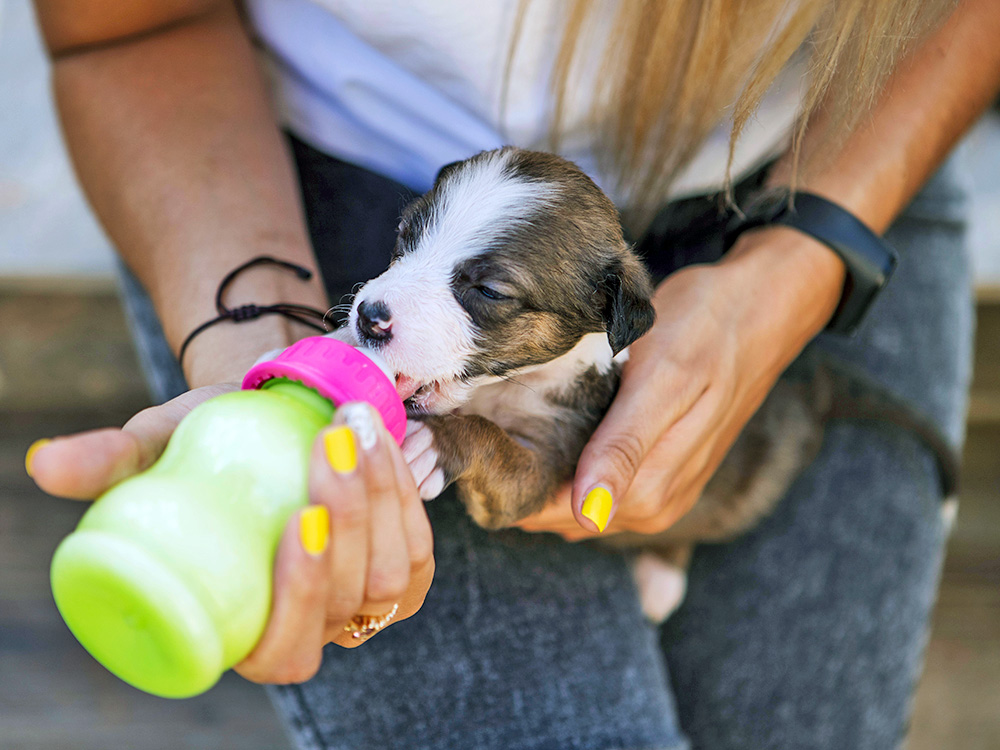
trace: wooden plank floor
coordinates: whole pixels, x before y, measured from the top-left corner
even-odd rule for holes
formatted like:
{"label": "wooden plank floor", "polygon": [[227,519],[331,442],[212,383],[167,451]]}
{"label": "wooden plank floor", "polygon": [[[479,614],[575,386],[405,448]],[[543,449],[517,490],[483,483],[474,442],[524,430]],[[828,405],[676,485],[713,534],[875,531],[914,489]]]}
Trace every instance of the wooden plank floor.
{"label": "wooden plank floor", "polygon": [[162,700],[129,687],[100,667],[77,643],[60,618],[50,597],[48,563],[58,542],[74,528],[85,505],[51,498],[38,491],[24,472],[24,450],[35,439],[121,423],[149,402],[116,300],[109,296],[0,294],[0,749],[5,750],[287,750],[290,746],[262,689],[230,673],[206,695],[185,701]]}
{"label": "wooden plank floor", "polygon": [[[0,293],[0,749],[5,750],[164,750],[224,748],[286,750],[289,746],[262,689],[230,674],[205,696],[181,702],[150,697],[119,682],[93,661],[69,634],[52,604],[47,579],[48,562],[57,543],[74,527],[84,506],[45,497],[24,474],[23,453],[33,439],[122,422],[148,402],[117,302],[111,296]],[[978,423],[969,430],[962,505],[951,542],[927,654],[927,667],[916,698],[909,750],[1000,750],[1000,443],[1000,424]],[[1000,370],[1000,309],[987,310],[980,326],[980,353],[978,387],[983,389]]]}

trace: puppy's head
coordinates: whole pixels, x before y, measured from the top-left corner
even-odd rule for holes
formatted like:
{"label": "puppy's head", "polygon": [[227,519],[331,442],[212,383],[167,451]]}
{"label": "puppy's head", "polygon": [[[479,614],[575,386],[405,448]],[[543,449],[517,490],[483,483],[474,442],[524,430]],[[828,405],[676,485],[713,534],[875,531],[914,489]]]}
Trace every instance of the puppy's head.
{"label": "puppy's head", "polygon": [[361,288],[355,299],[349,322],[362,344],[378,349],[398,375],[397,386],[411,410],[438,413],[460,406],[474,387],[526,367],[541,365],[571,350],[586,333],[606,332],[611,350],[616,354],[648,330],[654,320],[650,283],[644,268],[624,241],[615,206],[579,168],[558,156],[506,147],[450,165],[441,170],[432,190],[405,207],[390,269]]}

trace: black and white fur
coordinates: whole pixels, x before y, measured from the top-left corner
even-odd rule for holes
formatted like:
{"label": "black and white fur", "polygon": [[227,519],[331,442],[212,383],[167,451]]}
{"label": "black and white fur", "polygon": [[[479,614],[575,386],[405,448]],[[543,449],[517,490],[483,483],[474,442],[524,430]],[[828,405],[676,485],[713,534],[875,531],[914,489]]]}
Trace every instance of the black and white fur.
{"label": "black and white fur", "polygon": [[[626,348],[653,325],[652,288],[645,269],[623,239],[616,207],[576,165],[553,155],[506,147],[443,168],[432,190],[404,209],[391,267],[357,292],[346,328],[338,333],[378,352],[393,372],[412,421],[403,449],[423,498],[432,499],[453,481],[472,518],[485,528],[507,527],[542,508],[560,484],[572,478],[579,455],[615,395]],[[730,539],[768,513],[816,453],[834,400],[835,382],[821,374],[801,383],[781,381],[746,427],[692,511],[666,533],[657,536],[613,535],[605,542],[642,551],[635,568],[646,614],[660,621],[678,604],[684,593],[684,566],[695,541]]]}
{"label": "black and white fur", "polygon": [[[442,171],[432,191],[404,209],[393,262],[385,273],[363,286],[356,296],[348,324],[362,344],[376,349],[399,376],[399,387],[410,411],[436,438],[414,432],[409,443],[427,446],[427,457],[415,456],[412,465],[425,498],[435,497],[447,483],[458,480],[475,520],[488,528],[506,526],[541,508],[557,482],[569,477],[582,447],[614,395],[618,373],[613,357],[652,326],[651,285],[644,269],[623,240],[615,208],[591,180],[570,163],[551,155],[508,148],[484,153]],[[494,462],[484,467],[481,453],[488,443]]]}

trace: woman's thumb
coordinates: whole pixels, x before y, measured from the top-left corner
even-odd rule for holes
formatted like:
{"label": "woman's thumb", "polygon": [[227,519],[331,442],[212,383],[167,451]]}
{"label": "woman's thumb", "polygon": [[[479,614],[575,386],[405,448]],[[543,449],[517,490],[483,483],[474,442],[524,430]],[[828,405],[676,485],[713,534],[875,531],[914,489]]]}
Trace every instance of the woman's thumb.
{"label": "woman's thumb", "polygon": [[120,481],[147,468],[160,456],[178,423],[197,405],[214,396],[235,389],[236,385],[216,385],[190,391],[164,404],[146,409],[133,417],[123,428],[100,429],[51,440],[39,441],[30,448],[25,467],[39,487],[49,494],[66,498],[87,500],[95,498]]}

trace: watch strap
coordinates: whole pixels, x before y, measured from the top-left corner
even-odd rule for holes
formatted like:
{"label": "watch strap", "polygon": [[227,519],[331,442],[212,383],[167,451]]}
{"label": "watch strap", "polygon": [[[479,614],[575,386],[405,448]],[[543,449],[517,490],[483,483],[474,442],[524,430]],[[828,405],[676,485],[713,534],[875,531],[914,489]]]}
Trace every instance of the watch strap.
{"label": "watch strap", "polygon": [[826,330],[850,335],[854,333],[879,293],[891,276],[898,260],[896,252],[881,238],[850,212],[835,203],[812,193],[797,190],[790,200],[788,189],[783,189],[760,194],[748,207],[743,216],[734,216],[727,225],[724,240],[724,251],[728,251],[743,232],[763,226],[785,226],[801,231],[827,246],[841,258],[846,268],[845,285],[841,299]]}

